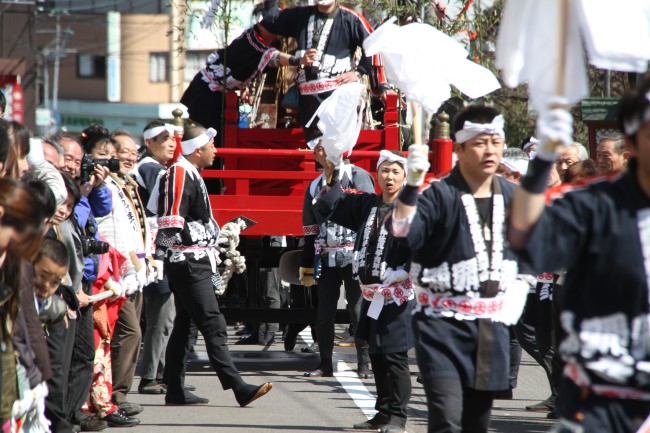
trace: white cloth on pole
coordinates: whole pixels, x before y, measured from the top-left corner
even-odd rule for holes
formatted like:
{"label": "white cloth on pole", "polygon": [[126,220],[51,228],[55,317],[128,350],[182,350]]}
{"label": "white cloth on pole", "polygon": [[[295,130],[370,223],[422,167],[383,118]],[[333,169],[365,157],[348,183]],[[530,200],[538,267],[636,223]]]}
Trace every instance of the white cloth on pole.
{"label": "white cloth on pole", "polygon": [[558,95],[557,89],[558,65],[562,64],[560,57],[560,9],[562,2],[558,0],[508,0],[505,6],[496,45],[496,65],[502,70],[504,83],[511,88],[527,82],[533,107],[538,112],[547,111],[557,99],[572,105],[589,95],[583,40],[590,63],[599,68],[641,72],[645,71],[650,60],[650,7],[641,0],[622,0],[615,2],[604,0],[569,0],[566,34],[564,38],[566,53],[564,61],[564,94]]}
{"label": "white cloth on pole", "polygon": [[322,144],[328,159],[337,165],[343,154],[350,154],[358,138],[363,121],[362,116],[366,102],[361,98],[366,86],[359,82],[345,83],[337,88],[328,99],[322,102],[306,126],[308,126],[318,117],[317,127],[322,133]]}
{"label": "white cloth on pole", "polygon": [[436,112],[440,105],[451,96],[451,84],[460,91],[471,98],[481,97],[499,88],[500,84],[491,71],[467,59],[469,53],[461,44],[444,33],[427,24],[413,23],[403,26],[394,25],[396,19],[392,18],[383,24],[365,40],[363,45],[366,55],[382,54],[384,62],[384,69],[389,83],[396,85],[405,95],[408,100],[420,104],[429,112]]}

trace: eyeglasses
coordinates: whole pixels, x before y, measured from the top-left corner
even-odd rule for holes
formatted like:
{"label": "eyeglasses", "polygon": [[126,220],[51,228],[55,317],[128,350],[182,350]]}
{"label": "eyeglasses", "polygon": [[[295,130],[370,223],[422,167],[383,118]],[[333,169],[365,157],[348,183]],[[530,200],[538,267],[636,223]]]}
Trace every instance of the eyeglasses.
{"label": "eyeglasses", "polygon": [[118,155],[122,156],[126,156],[128,155],[132,156],[136,158],[139,156],[138,152],[136,151],[120,150],[118,153]]}

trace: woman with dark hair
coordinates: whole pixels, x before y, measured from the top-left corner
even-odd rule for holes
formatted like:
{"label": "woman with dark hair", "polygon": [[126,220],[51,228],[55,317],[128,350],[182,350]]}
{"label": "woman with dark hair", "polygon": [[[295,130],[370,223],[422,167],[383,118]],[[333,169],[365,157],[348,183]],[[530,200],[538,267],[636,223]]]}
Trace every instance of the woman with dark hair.
{"label": "woman with dark hair", "polygon": [[10,145],[8,151],[5,165],[4,176],[16,179],[20,179],[28,169],[27,158],[30,147],[31,132],[23,125],[15,121],[9,121],[7,130],[10,140]]}
{"label": "woman with dark hair", "polygon": [[[15,322],[19,316],[19,301],[18,290],[20,286],[21,272],[20,259],[31,259],[36,255],[42,239],[44,223],[42,214],[31,190],[19,182],[11,179],[0,179],[0,340],[4,350],[0,351],[0,362],[2,369],[2,379],[0,393],[0,423],[4,426],[10,422],[12,407],[18,396],[17,367],[14,349]],[[34,370],[33,353],[21,353],[21,362],[25,356],[29,357],[25,366]]]}

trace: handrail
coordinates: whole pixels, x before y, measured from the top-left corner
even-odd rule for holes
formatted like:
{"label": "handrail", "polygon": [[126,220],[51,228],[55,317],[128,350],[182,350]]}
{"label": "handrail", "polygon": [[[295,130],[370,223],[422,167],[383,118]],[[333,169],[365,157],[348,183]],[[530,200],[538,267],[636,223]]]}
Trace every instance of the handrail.
{"label": "handrail", "polygon": [[[312,151],[307,149],[265,149],[231,148],[218,148],[214,150],[217,157],[232,157],[255,158],[263,157],[272,158],[283,158],[288,157],[308,159],[312,159],[313,155]],[[377,158],[380,151],[353,151],[350,157],[353,158]]]}

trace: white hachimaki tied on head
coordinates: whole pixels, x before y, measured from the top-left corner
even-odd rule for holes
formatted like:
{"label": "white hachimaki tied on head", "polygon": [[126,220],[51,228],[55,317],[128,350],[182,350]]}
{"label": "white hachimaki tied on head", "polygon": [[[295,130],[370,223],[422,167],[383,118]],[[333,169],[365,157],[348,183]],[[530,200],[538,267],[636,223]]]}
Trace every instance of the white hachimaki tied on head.
{"label": "white hachimaki tied on head", "polygon": [[504,120],[503,115],[496,115],[491,123],[476,123],[469,121],[465,121],[462,129],[458,131],[454,134],[457,143],[462,144],[482,134],[488,134],[493,135],[495,134],[500,135],[505,142]]}
{"label": "white hachimaki tied on head", "polygon": [[378,170],[382,163],[388,161],[391,163],[399,163],[406,173],[407,163],[407,159],[388,150],[385,149],[380,151],[379,157],[376,169]]}
{"label": "white hachimaki tied on head", "polygon": [[213,128],[208,128],[204,133],[198,136],[188,140],[181,142],[181,149],[183,155],[187,155],[193,153],[197,149],[202,147],[209,143],[217,134],[216,130]]}
{"label": "white hachimaki tied on head", "polygon": [[175,128],[173,124],[165,123],[164,125],[158,126],[148,129],[143,132],[143,137],[145,140],[152,139],[156,137],[165,131],[167,131],[170,135],[174,134]]}

